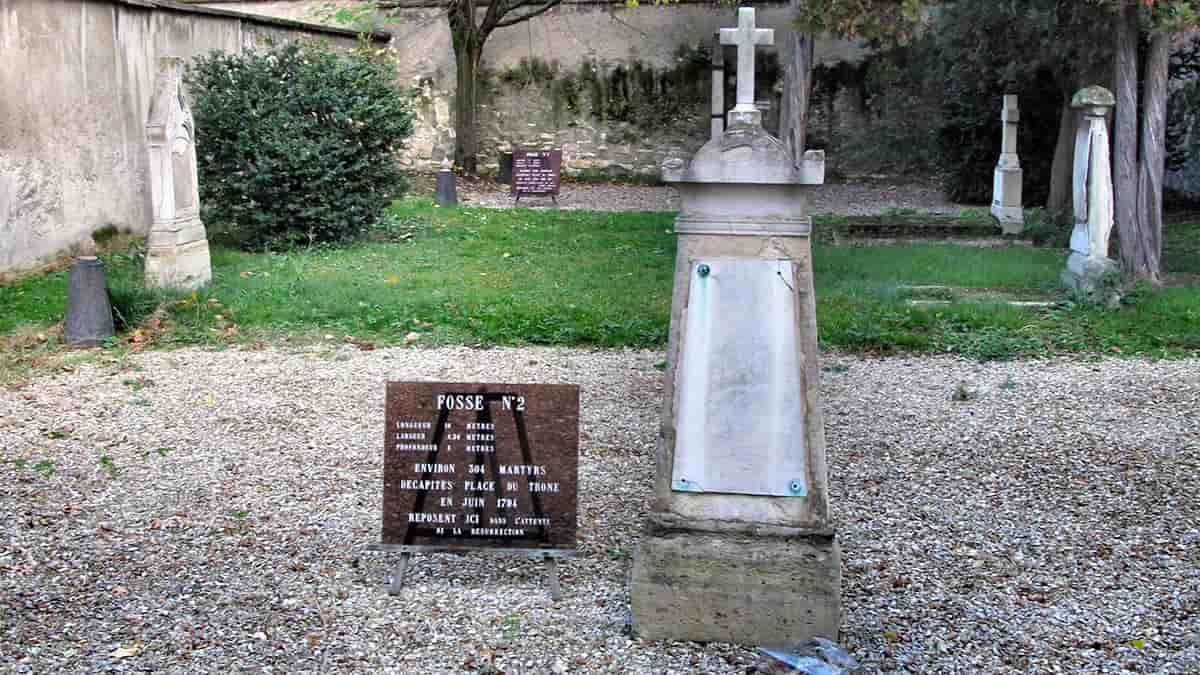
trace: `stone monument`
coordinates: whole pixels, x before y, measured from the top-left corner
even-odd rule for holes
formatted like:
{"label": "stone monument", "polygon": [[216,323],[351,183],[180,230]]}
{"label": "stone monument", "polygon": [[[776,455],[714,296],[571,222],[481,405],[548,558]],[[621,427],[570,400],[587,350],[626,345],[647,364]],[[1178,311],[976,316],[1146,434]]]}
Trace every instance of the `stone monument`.
{"label": "stone monument", "polygon": [[678,246],[654,504],[635,558],[631,580],[632,627],[639,636],[652,640],[726,641],[771,646],[790,645],[817,636],[836,639],[840,620],[840,547],[830,524],[810,245],[811,219],[806,213],[806,192],[824,180],[824,153],[811,150],[797,163],[783,143],[765,131],[754,103],[754,46],[772,42],[772,31],[755,28],[754,8],[741,8],[738,28],[722,30],[722,41],[738,45],[738,97],[722,136],[706,144],[688,164],[677,158],[664,163],[663,177],[680,191],[683,203],[676,223]]}
{"label": "stone monument", "polygon": [[1100,289],[1104,280],[1120,274],[1118,265],[1108,257],[1109,236],[1113,227],[1114,209],[1113,186],[1106,116],[1115,105],[1113,93],[1102,87],[1093,85],[1080,90],[1072,98],[1072,108],[1082,109],[1083,117],[1077,131],[1074,155],[1073,196],[1074,227],[1070,242],[1071,252],[1061,279],[1064,286],[1070,290],[1092,293]]}
{"label": "stone monument", "polygon": [[158,66],[146,129],[149,154],[149,177],[152,205],[152,216],[145,267],[146,282],[149,287],[191,290],[207,284],[211,279],[210,255],[205,228],[199,217],[198,177],[193,117],[183,97],[183,59],[175,57],[158,58]]}
{"label": "stone monument", "polygon": [[991,213],[1000,223],[1004,234],[1018,234],[1024,230],[1024,221],[1022,205],[1022,182],[1023,174],[1019,161],[1017,150],[1017,138],[1019,118],[1018,95],[1005,95],[1002,111],[1002,151],[994,172],[993,202],[991,208]]}

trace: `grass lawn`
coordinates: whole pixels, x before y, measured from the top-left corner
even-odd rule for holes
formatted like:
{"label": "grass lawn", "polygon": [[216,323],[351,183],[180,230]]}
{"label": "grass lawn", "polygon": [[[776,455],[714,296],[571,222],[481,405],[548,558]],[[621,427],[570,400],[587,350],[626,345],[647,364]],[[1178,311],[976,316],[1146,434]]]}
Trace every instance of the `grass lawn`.
{"label": "grass lawn", "polygon": [[[287,254],[249,254],[217,248],[213,250],[214,283],[198,295],[168,296],[140,289],[141,255],[137,247],[105,256],[118,323],[127,330],[122,340],[174,344],[216,344],[262,340],[348,339],[379,344],[418,343],[593,345],[603,347],[660,347],[666,339],[675,249],[671,214],[653,214],[436,208],[426,200],[410,199],[397,203],[371,239],[346,249],[315,249]],[[1025,247],[977,248],[948,244],[848,247],[817,244],[814,253],[820,334],[825,346],[849,351],[955,353],[984,359],[1080,352],[1175,357],[1200,353],[1200,286],[1184,285],[1157,291],[1139,289],[1116,311],[1088,308],[1065,301],[1042,309],[1015,307],[994,301],[1001,297],[1065,300],[1056,288],[1065,252]],[[0,286],[0,335],[7,335],[8,352],[42,348],[64,313],[67,272],[58,271]],[[1173,225],[1166,232],[1168,272],[1200,274],[1200,225]],[[932,306],[911,306],[909,286],[932,285],[975,292],[973,299]]]}

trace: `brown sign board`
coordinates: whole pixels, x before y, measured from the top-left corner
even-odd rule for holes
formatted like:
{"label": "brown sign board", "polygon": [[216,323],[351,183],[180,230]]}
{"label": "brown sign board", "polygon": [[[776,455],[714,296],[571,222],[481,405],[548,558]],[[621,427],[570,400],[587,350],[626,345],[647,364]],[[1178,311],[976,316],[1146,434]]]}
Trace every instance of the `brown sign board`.
{"label": "brown sign board", "polygon": [[532,151],[518,150],[513,152],[512,182],[511,186],[512,194],[519,198],[523,195],[549,195],[556,196],[559,192],[561,180],[561,170],[562,154],[561,150],[552,150]]}
{"label": "brown sign board", "polygon": [[579,430],[579,387],[574,385],[426,383],[388,382],[386,397],[382,544],[445,549],[519,549],[574,550],[576,546]]}

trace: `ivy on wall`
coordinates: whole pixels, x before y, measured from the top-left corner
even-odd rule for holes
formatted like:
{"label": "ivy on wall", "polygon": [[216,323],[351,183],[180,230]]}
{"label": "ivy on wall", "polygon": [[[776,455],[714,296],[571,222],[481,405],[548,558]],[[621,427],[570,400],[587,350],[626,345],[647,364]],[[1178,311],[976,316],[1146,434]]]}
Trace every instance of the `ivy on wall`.
{"label": "ivy on wall", "polygon": [[529,96],[529,89],[550,100],[555,123],[565,125],[576,119],[585,119],[600,123],[626,123],[647,132],[667,126],[697,125],[706,115],[711,86],[708,51],[700,47],[680,46],[676,53],[676,65],[671,68],[657,68],[639,61],[611,64],[586,60],[575,70],[565,70],[556,62],[547,62],[537,58],[523,59],[515,66],[501,71],[485,73],[481,79],[481,94],[492,99],[508,91],[519,91]]}

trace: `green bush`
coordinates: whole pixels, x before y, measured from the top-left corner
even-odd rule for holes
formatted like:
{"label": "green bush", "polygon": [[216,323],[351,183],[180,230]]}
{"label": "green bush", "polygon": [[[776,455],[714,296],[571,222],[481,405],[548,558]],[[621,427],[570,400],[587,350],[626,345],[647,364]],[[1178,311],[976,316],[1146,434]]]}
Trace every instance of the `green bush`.
{"label": "green bush", "polygon": [[214,241],[248,250],[285,249],[316,243],[346,243],[371,225],[406,185],[393,154],[413,130],[407,97],[398,92],[393,70],[361,53],[339,55],[322,46],[292,44],[266,51],[234,55],[216,51],[196,59],[188,71],[188,83],[194,99],[202,213]]}
{"label": "green bush", "polygon": [[[831,129],[832,147],[840,162],[866,173],[887,172],[932,174],[937,162],[937,133],[942,81],[926,74],[938,70],[937,51],[931,47],[932,35],[920,35],[909,44],[885,50],[856,69],[843,61],[831,67],[817,66],[814,70],[814,103],[818,105],[836,96],[840,88],[853,85],[845,80],[860,77],[867,114],[863,124]],[[809,146],[825,147],[822,139],[810,131]]]}
{"label": "green bush", "polygon": [[1071,234],[1074,226],[1072,213],[1068,211],[1063,212],[1048,210],[1044,208],[1026,208],[1025,213],[1025,223],[1024,234],[1036,246],[1051,248],[1065,249],[1069,247]]}

